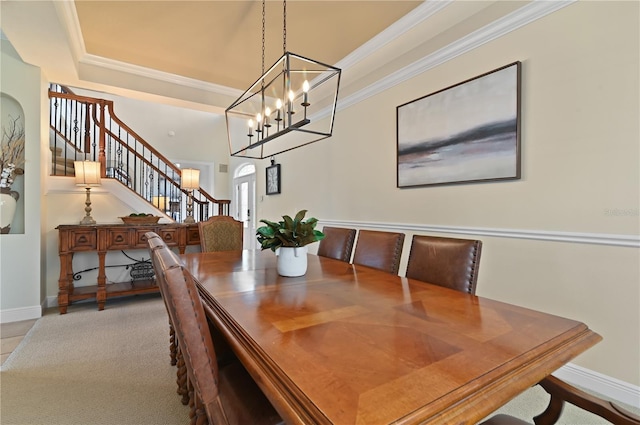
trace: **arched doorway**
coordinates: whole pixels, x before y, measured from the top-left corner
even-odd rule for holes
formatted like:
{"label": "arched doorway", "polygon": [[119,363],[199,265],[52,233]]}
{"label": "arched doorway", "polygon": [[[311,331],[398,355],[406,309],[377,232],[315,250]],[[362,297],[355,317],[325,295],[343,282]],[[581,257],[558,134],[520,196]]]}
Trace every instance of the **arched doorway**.
{"label": "arched doorway", "polygon": [[241,165],[237,168],[234,175],[233,184],[234,188],[233,193],[233,203],[236,219],[244,222],[244,241],[243,245],[245,249],[255,249],[256,245],[255,231],[256,227],[255,213],[256,203],[255,189],[256,181],[256,176],[255,165],[249,163]]}

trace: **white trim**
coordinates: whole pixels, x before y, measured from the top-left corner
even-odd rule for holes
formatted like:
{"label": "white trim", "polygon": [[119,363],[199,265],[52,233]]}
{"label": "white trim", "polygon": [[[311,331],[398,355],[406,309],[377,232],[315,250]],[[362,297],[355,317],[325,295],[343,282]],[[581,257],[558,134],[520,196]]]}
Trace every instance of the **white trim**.
{"label": "white trim", "polygon": [[56,296],[48,296],[45,298],[45,302],[44,304],[45,308],[59,307],[58,306],[58,297]]}
{"label": "white trim", "polygon": [[608,399],[618,401],[640,409],[640,387],[599,373],[576,365],[570,362],[553,373],[553,375],[569,383],[600,394]]}
{"label": "white trim", "polygon": [[79,62],[82,57],[86,54],[86,48],[82,34],[82,32],[74,1],[59,1],[57,2],[53,2],[54,7],[59,17],[64,24],[70,44],[71,54],[75,62]]}
{"label": "white trim", "polygon": [[186,77],[119,61],[106,58],[90,54],[85,54],[79,61],[79,63],[131,74],[146,78],[153,79],[199,90],[234,97],[238,97],[244,94],[242,90],[232,88]]}
{"label": "white trim", "polygon": [[409,13],[369,40],[357,49],[335,64],[336,68],[347,69],[374,53],[382,47],[394,40],[437,13],[454,2],[451,0],[431,1],[425,0],[422,4],[418,6]]}
{"label": "white trim", "polygon": [[[352,106],[418,75],[498,38],[575,2],[577,0],[559,1],[544,1],[536,0],[501,18],[473,32],[451,44],[442,48],[414,63],[403,68],[339,101],[337,109],[341,110]],[[328,114],[328,112],[324,110],[317,115]]]}
{"label": "white trim", "polygon": [[348,227],[359,227],[379,229],[408,231],[416,233],[427,232],[473,235],[508,238],[539,240],[545,241],[603,245],[640,248],[640,236],[634,235],[567,232],[557,231],[535,230],[506,229],[475,227],[449,226],[422,224],[375,222],[351,221],[327,220],[320,220],[320,224]]}
{"label": "white trim", "polygon": [[[342,110],[429,70],[441,64],[565,7],[578,0],[566,0],[552,1],[536,0],[480,29],[402,69],[351,95],[340,99],[337,109]],[[72,54],[79,64],[83,64],[100,67],[204,91],[226,95],[236,98],[243,94],[241,90],[223,86],[106,58],[87,53],[73,2],[55,2],[60,4],[58,12],[66,26],[72,50]],[[344,71],[413,27],[449,5],[451,0],[445,1],[426,1],[412,12],[370,40],[338,63]],[[314,114],[314,120],[331,115],[332,107],[327,107]]]}
{"label": "white trim", "polygon": [[233,97],[239,97],[244,91],[224,86],[160,71],[87,53],[77,13],[74,2],[70,1],[54,2],[59,16],[64,24],[70,44],[71,44],[72,56],[78,65],[83,64],[121,72],[165,82],[204,91],[226,95]]}
{"label": "white trim", "polygon": [[7,323],[27,320],[36,319],[42,317],[42,306],[36,305],[37,306],[23,307],[19,308],[9,309],[0,310],[0,323]]}

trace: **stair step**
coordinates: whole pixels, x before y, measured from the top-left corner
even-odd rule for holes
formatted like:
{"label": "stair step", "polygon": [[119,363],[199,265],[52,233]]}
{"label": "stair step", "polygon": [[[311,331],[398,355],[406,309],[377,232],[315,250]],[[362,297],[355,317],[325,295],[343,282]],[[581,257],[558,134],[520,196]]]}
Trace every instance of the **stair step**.
{"label": "stair step", "polygon": [[51,175],[58,175],[75,176],[75,169],[72,167],[67,166],[66,169],[63,164],[60,164],[56,163],[55,165],[54,163],[53,171]]}
{"label": "stair step", "polygon": [[60,157],[55,157],[54,159],[53,157],[53,162],[62,166],[66,165],[68,169],[69,168],[74,168],[74,159],[67,158],[67,159]]}

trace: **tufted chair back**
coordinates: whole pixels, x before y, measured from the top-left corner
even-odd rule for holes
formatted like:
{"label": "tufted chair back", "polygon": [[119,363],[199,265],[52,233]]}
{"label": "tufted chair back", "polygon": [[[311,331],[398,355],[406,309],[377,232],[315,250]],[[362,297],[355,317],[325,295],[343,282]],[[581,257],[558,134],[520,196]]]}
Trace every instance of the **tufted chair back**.
{"label": "tufted chair back", "polygon": [[325,235],[325,239],[320,240],[317,255],[335,259],[346,262],[350,261],[356,234],[356,229],[332,227],[325,226],[322,231]]}
{"label": "tufted chair back", "polygon": [[359,232],[353,259],[353,264],[363,265],[385,271],[394,274],[398,273],[405,234],[401,233],[365,230],[360,230]]}
{"label": "tufted chair back", "polygon": [[234,219],[229,216],[214,216],[205,221],[198,223],[200,242],[202,252],[243,250],[243,223]]}
{"label": "tufted chair back", "polygon": [[482,244],[481,240],[474,240],[414,235],[407,265],[406,277],[446,287],[470,294],[475,294]]}

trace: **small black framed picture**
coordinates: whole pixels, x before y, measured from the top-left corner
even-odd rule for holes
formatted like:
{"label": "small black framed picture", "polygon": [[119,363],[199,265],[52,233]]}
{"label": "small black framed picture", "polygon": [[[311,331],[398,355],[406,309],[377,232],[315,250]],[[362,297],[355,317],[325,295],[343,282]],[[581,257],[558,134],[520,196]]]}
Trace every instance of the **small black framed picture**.
{"label": "small black framed picture", "polygon": [[281,194],[281,171],[280,164],[274,164],[266,168],[266,195]]}

